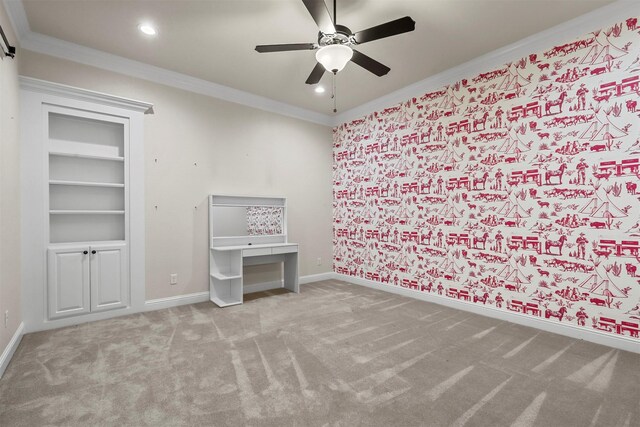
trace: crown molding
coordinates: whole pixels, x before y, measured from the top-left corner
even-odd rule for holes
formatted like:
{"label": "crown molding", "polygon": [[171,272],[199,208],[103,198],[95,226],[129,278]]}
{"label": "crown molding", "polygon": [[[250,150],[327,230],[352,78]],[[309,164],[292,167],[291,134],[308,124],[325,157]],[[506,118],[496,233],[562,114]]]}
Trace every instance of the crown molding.
{"label": "crown molding", "polygon": [[31,31],[23,4],[21,0],[3,0],[4,5],[8,15],[9,19],[19,41]]}
{"label": "crown molding", "polygon": [[130,99],[94,91],[88,90],[66,85],[23,76],[19,76],[20,88],[35,92],[53,95],[60,95],[77,100],[97,103],[114,107],[122,108],[147,114],[153,114],[153,104],[147,102]]}
{"label": "crown molding", "polygon": [[332,122],[329,116],[253,94],[183,74],[86,47],[34,32],[30,32],[21,39],[21,47],[24,49],[64,59],[172,87],[196,93],[270,112],[327,126],[331,126]]}
{"label": "crown molding", "polygon": [[421,94],[440,89],[445,86],[465,78],[469,78],[513,60],[580,36],[613,23],[618,20],[640,15],[640,2],[636,0],[620,0],[580,16],[506,46],[493,51],[452,68],[361,105],[333,116],[333,126],[337,126],[407,100]]}
{"label": "crown molding", "polygon": [[183,74],[68,42],[31,31],[23,5],[21,0],[2,0],[16,32],[21,48],[161,84],[270,112],[319,124],[333,127],[411,98],[419,94],[428,92],[496,66],[500,66],[511,60],[548,47],[554,44],[577,37],[615,21],[640,14],[640,2],[636,0],[620,0],[499,49],[405,87],[386,95],[336,115],[327,115]]}
{"label": "crown molding", "polygon": [[3,0],[10,19],[19,39],[21,48],[27,50],[91,66],[129,76],[238,104],[326,126],[333,126],[333,121],[331,116],[306,109],[208,81],[122,57],[31,31],[28,22],[22,0]]}

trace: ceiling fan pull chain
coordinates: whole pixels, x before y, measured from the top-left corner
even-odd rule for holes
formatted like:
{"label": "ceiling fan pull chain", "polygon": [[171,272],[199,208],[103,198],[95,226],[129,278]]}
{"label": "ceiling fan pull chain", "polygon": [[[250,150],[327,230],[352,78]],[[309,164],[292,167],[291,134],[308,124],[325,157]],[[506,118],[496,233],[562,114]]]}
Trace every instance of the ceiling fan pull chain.
{"label": "ceiling fan pull chain", "polygon": [[334,73],[332,77],[332,90],[333,108],[334,106],[333,111],[335,113],[337,112],[336,101],[336,73]]}

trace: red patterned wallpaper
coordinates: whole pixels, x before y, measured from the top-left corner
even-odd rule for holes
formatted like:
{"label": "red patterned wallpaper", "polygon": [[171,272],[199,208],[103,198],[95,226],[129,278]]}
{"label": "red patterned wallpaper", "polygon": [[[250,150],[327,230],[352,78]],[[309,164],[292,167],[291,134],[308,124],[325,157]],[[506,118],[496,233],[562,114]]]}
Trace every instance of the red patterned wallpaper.
{"label": "red patterned wallpaper", "polygon": [[635,17],[581,38],[519,59],[506,65],[342,125],[334,130],[334,270],[338,273],[508,311],[638,339],[640,318],[640,106],[640,28]]}

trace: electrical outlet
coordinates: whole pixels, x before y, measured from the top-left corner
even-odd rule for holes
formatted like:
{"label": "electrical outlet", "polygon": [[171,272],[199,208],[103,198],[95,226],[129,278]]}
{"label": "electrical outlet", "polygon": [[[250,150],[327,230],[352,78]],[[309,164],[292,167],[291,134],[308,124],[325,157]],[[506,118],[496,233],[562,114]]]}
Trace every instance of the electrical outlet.
{"label": "electrical outlet", "polygon": [[319,257],[317,259],[317,266],[321,266],[322,264],[322,259],[323,258]]}
{"label": "electrical outlet", "polygon": [[8,327],[9,315],[9,310],[7,310],[5,311],[4,322],[4,327],[6,328]]}
{"label": "electrical outlet", "polygon": [[176,285],[178,281],[178,275],[175,273],[174,273],[170,275],[170,285]]}

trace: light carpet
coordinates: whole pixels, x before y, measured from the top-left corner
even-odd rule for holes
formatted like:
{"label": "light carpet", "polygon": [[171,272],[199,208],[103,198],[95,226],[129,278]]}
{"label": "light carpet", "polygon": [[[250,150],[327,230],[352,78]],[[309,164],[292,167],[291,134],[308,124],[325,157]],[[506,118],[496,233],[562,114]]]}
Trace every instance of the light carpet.
{"label": "light carpet", "polygon": [[250,295],[244,305],[221,309],[210,303],[201,303],[25,335],[0,384],[0,426],[70,425],[75,426],[186,426],[190,425],[249,426],[636,426],[640,425],[640,355],[581,341],[462,311],[338,281],[324,281],[302,286],[300,295],[276,290]]}

